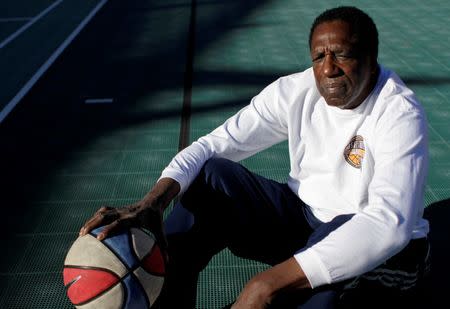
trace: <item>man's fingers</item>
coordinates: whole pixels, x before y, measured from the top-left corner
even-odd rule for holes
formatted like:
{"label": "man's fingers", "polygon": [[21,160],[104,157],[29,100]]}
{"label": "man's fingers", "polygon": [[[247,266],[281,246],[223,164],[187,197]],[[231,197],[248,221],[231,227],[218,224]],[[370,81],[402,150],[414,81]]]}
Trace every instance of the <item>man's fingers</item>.
{"label": "man's fingers", "polygon": [[110,223],[111,222],[117,219],[119,215],[117,209],[110,207],[101,207],[94,215],[94,216],[89,219],[80,230],[79,235],[79,236],[83,236],[90,232],[92,230],[99,226]]}
{"label": "man's fingers", "polygon": [[100,226],[103,226],[96,238],[102,240],[110,235],[119,231],[120,230],[131,227],[131,226],[144,227],[152,231],[159,245],[164,252],[167,248],[167,241],[163,229],[162,214],[159,209],[145,208],[135,207],[135,205],[130,205],[122,208],[102,207],[88,220],[80,230],[79,235],[83,236],[87,234],[92,230]]}
{"label": "man's fingers", "polygon": [[118,219],[105,226],[97,236],[97,240],[102,240],[117,231],[126,227],[130,227],[130,219]]}

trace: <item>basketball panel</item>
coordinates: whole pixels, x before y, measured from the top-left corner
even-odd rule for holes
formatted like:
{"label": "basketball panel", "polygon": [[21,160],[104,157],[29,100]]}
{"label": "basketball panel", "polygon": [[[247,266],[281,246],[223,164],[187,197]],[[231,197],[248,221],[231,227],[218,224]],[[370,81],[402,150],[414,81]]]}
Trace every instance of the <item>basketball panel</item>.
{"label": "basketball panel", "polygon": [[81,266],[107,269],[122,277],[127,273],[127,269],[125,266],[110,249],[101,242],[91,235],[86,235],[76,239],[66,256],[64,264],[71,266]]}
{"label": "basketball panel", "polygon": [[147,272],[143,269],[139,267],[134,272],[134,274],[139,281],[143,287],[151,306],[155,302],[161,291],[164,281],[164,277],[158,276],[153,275]]}
{"label": "basketball panel", "polygon": [[126,295],[122,284],[118,284],[100,296],[83,305],[74,306],[78,309],[119,309],[123,308],[123,304],[125,300]]}
{"label": "basketball panel", "polygon": [[125,303],[125,309],[137,308],[141,309],[145,309],[150,308],[150,299],[148,298],[143,286],[139,279],[131,274],[124,277],[123,283],[127,292],[127,297]]}
{"label": "basketball panel", "polygon": [[67,294],[72,303],[75,305],[87,302],[95,298],[118,283],[120,279],[114,274],[107,270],[75,268],[66,267],[63,272],[64,284],[67,290]]}
{"label": "basketball panel", "polygon": [[159,276],[164,276],[165,272],[165,262],[161,251],[158,245],[156,244],[155,244],[152,249],[150,253],[146,256],[145,256],[141,262],[141,267],[148,272],[154,275]]}
{"label": "basketball panel", "polygon": [[130,229],[132,244],[133,248],[139,260],[142,260],[152,249],[155,243],[155,240],[153,236],[139,229],[133,228]]}

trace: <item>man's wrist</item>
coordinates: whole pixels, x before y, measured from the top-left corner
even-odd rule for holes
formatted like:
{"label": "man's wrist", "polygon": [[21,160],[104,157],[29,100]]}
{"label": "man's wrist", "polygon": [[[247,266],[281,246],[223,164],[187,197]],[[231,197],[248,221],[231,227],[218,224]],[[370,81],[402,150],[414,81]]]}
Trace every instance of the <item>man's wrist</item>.
{"label": "man's wrist", "polygon": [[177,195],[180,191],[180,186],[178,182],[173,179],[169,178],[161,178],[154,186],[150,192],[146,194],[140,203],[143,207],[151,207],[158,208],[164,210]]}
{"label": "man's wrist", "polygon": [[262,291],[266,296],[271,298],[275,296],[278,292],[286,290],[286,291],[293,290],[307,289],[311,288],[309,281],[302,269],[295,259],[293,257],[281,263],[280,263],[257,275],[249,281],[263,282],[264,284],[260,283],[260,287],[263,289]]}

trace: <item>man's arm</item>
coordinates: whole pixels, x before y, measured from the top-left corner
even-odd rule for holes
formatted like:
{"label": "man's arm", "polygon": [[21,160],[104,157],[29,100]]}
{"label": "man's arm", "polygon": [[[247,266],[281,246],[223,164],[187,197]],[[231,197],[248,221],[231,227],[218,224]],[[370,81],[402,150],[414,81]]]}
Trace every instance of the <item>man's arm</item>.
{"label": "man's arm", "polygon": [[247,283],[232,307],[233,309],[246,308],[266,308],[271,302],[275,295],[282,291],[290,291],[310,289],[311,287],[305,274],[295,259],[293,257],[285,261],[272,267],[267,270],[256,275],[249,281]]}
{"label": "man's arm", "polygon": [[195,178],[206,161],[213,157],[225,158],[234,161],[239,161],[249,157],[267,148],[288,138],[287,125],[287,103],[281,99],[279,93],[281,88],[279,79],[267,87],[258,95],[251,100],[250,104],[243,108],[210,133],[200,138],[175,156],[170,163],[162,173],[162,177],[168,177],[176,180],[180,185],[181,189],[180,193],[184,192]]}
{"label": "man's arm", "polygon": [[97,227],[105,225],[102,231],[96,236],[100,240],[117,231],[126,227],[135,226],[142,226],[152,231],[164,249],[167,244],[163,230],[162,217],[164,211],[173,199],[180,192],[180,187],[179,183],[172,179],[168,178],[163,178],[158,181],[142,200],[134,204],[122,208],[102,207],[95,213],[93,217],[88,220],[80,230],[79,235],[82,237]]}
{"label": "man's arm", "polygon": [[156,233],[160,237],[161,241],[165,241],[162,231],[162,213],[176,195],[183,193],[194,179],[206,161],[210,158],[215,156],[237,161],[246,158],[287,138],[287,129],[278,123],[282,107],[278,104],[274,104],[277,100],[278,80],[267,87],[245,107],[212,132],[204,136],[177,154],[163,171],[159,180],[145,197],[137,203],[120,208],[102,207],[85,224],[80,231],[81,237],[98,226],[107,225],[97,237],[102,239],[113,232],[125,227],[134,226],[143,226]]}
{"label": "man's arm", "polygon": [[428,152],[427,147],[427,127],[424,114],[412,108],[400,99],[389,103],[389,107],[397,110],[387,110],[379,120],[379,124],[372,136],[371,150],[374,157],[374,173],[367,190],[367,203],[359,208],[353,217],[315,242],[311,242],[307,247],[295,255],[313,288],[326,284],[342,281],[362,274],[376,267],[403,249],[411,239],[416,223],[420,221],[423,210],[423,193],[427,171]]}

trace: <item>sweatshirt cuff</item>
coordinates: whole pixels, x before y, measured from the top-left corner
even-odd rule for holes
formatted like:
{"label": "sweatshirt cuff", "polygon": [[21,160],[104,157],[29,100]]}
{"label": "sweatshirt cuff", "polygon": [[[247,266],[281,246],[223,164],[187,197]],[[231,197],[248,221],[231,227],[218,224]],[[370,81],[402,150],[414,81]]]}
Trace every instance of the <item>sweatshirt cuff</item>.
{"label": "sweatshirt cuff", "polygon": [[331,284],[331,277],[328,271],[318,255],[312,248],[309,248],[304,251],[302,251],[294,255],[294,257],[302,269],[306,276],[312,288],[315,288],[327,284]]}
{"label": "sweatshirt cuff", "polygon": [[180,186],[180,192],[177,194],[180,195],[186,191],[189,185],[186,180],[185,178],[187,178],[181,173],[180,173],[175,169],[168,167],[162,171],[161,175],[158,180],[158,181],[163,178],[170,178],[178,182]]}

